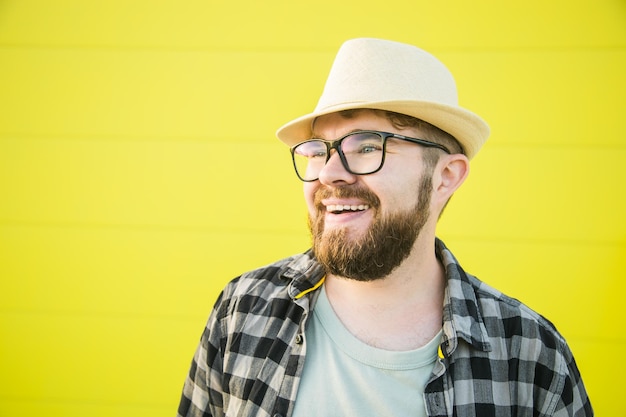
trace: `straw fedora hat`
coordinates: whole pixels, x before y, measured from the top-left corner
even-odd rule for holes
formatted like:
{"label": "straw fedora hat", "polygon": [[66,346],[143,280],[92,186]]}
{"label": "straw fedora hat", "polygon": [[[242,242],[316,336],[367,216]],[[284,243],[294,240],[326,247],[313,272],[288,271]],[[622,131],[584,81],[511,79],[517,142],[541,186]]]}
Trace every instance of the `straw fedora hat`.
{"label": "straw fedora hat", "polygon": [[440,61],[430,54],[414,46],[392,41],[367,38],[347,40],[339,50],[332,67],[323,91],[315,110],[284,125],[276,133],[279,139],[290,146],[311,138],[312,124],[317,117],[342,110],[364,108],[386,110],[404,114],[421,119],[445,131],[455,137],[464,149],[464,153],[471,159],[485,142],[489,134],[489,127],[479,116],[459,106],[455,81],[451,73]]}

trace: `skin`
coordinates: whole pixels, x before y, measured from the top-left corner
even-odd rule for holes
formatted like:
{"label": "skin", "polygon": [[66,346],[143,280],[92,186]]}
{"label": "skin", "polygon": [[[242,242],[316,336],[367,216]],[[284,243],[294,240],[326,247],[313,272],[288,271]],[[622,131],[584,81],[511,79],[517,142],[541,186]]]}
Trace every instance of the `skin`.
{"label": "skin", "polygon": [[[469,161],[463,154],[443,155],[432,173],[433,188],[430,204],[430,216],[416,240],[408,257],[388,275],[381,279],[365,282],[327,274],[325,286],[329,300],[339,318],[349,331],[363,342],[382,349],[398,351],[416,349],[426,344],[441,330],[443,299],[445,284],[443,268],[435,257],[434,244],[437,219],[446,202],[467,177],[469,170]],[[422,146],[400,141],[388,144],[385,164],[379,172],[367,175],[353,175],[346,171],[337,154],[333,153],[320,174],[320,180],[304,184],[304,194],[311,219],[324,215],[325,231],[337,228],[346,228],[349,238],[358,238],[370,227],[375,217],[375,209],[338,214],[318,210],[315,203],[315,194],[322,189],[331,190],[331,196],[321,200],[325,204],[360,205],[363,201],[333,197],[332,191],[338,187],[353,186],[367,187],[380,199],[380,215],[400,210],[411,210],[417,202],[417,191],[411,193],[406,190],[417,190],[424,168],[421,157]],[[396,129],[385,117],[365,109],[349,120],[335,113],[319,117],[314,124],[314,137],[333,140],[355,130],[379,130],[417,137],[424,137],[417,129]]]}

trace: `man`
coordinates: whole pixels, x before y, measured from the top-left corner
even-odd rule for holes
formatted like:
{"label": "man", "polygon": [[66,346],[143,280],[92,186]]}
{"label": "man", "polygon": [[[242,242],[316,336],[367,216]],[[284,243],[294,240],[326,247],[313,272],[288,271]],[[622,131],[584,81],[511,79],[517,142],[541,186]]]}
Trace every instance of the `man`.
{"label": "man", "polygon": [[179,416],[593,416],[593,412],[571,352],[561,336],[545,318],[465,273],[445,245],[435,237],[437,221],[447,202],[469,173],[469,162],[488,137],[488,127],[478,116],[458,106],[456,88],[452,75],[435,57],[413,46],[376,39],[357,39],[346,42],[338,53],[316,110],[283,126],[276,135],[290,147],[297,176],[303,181],[313,243],[312,250],[245,274],[230,282],[217,300],[193,360],[179,408]]}

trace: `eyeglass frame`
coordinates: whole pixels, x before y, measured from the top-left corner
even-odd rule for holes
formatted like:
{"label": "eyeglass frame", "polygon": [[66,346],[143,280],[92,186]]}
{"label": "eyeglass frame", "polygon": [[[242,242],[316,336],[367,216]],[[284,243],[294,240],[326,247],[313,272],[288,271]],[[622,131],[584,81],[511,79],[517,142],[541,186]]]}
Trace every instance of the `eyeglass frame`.
{"label": "eyeglass frame", "polygon": [[[327,151],[325,165],[327,164],[331,156],[331,150],[335,149],[340,158],[343,166],[346,171],[353,175],[369,175],[377,172],[381,170],[385,161],[387,140],[390,138],[398,139],[423,146],[442,150],[448,154],[451,154],[451,151],[443,145],[423,139],[410,137],[395,133],[373,130],[357,130],[349,133],[335,140],[330,141],[318,138],[314,138],[298,143],[290,148],[294,169],[299,179],[304,182],[313,182],[319,180],[319,173],[316,179],[303,179],[298,170],[295,157],[295,149],[305,143],[314,141],[324,143]],[[350,136],[362,133],[372,133],[382,137],[382,155],[380,164],[377,169],[366,173],[355,173],[350,169],[345,155],[341,147],[343,140]]]}

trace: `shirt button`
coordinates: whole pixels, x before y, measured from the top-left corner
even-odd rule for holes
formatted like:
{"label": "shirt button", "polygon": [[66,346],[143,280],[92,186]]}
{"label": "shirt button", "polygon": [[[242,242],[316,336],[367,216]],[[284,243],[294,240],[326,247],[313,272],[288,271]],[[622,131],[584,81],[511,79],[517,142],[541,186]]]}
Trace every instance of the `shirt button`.
{"label": "shirt button", "polygon": [[[297,334],[296,338],[295,339],[295,343],[298,344],[302,344],[303,340],[303,338],[301,334]],[[278,414],[277,414],[273,417],[283,417]]]}

